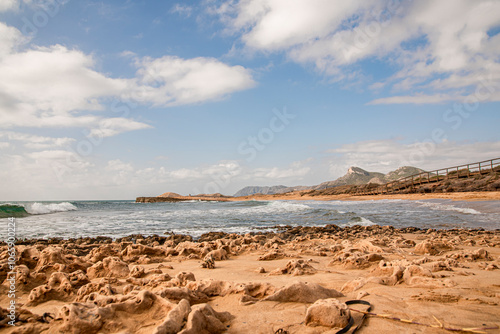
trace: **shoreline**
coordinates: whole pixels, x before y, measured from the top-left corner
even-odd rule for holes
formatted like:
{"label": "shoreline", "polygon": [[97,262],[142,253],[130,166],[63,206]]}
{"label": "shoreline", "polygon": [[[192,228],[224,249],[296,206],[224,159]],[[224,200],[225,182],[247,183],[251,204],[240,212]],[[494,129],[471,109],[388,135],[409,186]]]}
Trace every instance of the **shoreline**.
{"label": "shoreline", "polygon": [[265,201],[272,200],[305,200],[328,201],[357,201],[378,200],[391,199],[414,200],[437,199],[448,199],[454,201],[500,201],[500,191],[483,191],[481,192],[462,192],[440,193],[404,194],[378,195],[365,195],[361,196],[351,195],[327,195],[319,196],[301,195],[301,192],[296,192],[281,194],[264,195],[260,194],[248,196],[236,197],[219,197],[197,196],[165,197],[139,197],[136,199],[145,198],[162,202],[172,202],[196,200],[213,201],[238,201],[261,200]]}
{"label": "shoreline", "polygon": [[[16,244],[16,304],[18,317],[14,328],[6,324],[8,280],[0,286],[0,328],[6,333],[76,333],[74,328],[85,328],[85,333],[201,333],[209,328],[212,333],[275,333],[280,328],[287,333],[332,333],[332,328],[344,326],[339,322],[331,323],[332,315],[348,300],[361,299],[372,304],[372,312],[434,325],[436,318],[450,328],[480,327],[498,329],[500,314],[500,230],[464,229],[445,230],[409,228],[398,229],[388,226],[357,226],[341,228],[332,224],[324,227],[289,227],[277,233],[264,232],[242,235],[212,232],[195,241],[184,235],[172,235],[165,237],[136,235],[113,241],[108,238],[85,238],[73,240],[32,241],[28,244]],[[443,329],[426,327],[369,316],[358,333],[447,333]],[[7,245],[1,245],[0,262],[6,261]],[[329,307],[322,314],[321,307]]]}
{"label": "shoreline", "polygon": [[[324,230],[347,231],[347,232],[360,230],[387,229],[400,233],[424,234],[428,232],[448,233],[473,233],[500,234],[500,228],[489,230],[482,227],[470,228],[452,228],[448,229],[440,228],[425,228],[411,226],[399,228],[388,225],[364,225],[340,226],[333,224],[322,224],[315,226],[293,225],[278,225],[262,229],[274,229],[277,231],[256,231],[241,233],[235,232],[213,231],[208,232],[196,237],[188,234],[174,233],[169,232],[164,235],[154,234],[132,234],[116,238],[109,236],[89,236],[74,238],[55,237],[47,238],[29,238],[16,240],[15,245],[28,246],[40,243],[47,246],[56,245],[67,243],[82,244],[95,244],[124,243],[157,242],[161,244],[171,240],[177,240],[199,243],[209,240],[213,240],[222,239],[226,237],[237,238],[260,236],[266,236],[266,238],[280,237],[282,235],[288,235],[289,230],[292,233],[297,230]],[[6,246],[6,242],[0,240],[0,247]]]}

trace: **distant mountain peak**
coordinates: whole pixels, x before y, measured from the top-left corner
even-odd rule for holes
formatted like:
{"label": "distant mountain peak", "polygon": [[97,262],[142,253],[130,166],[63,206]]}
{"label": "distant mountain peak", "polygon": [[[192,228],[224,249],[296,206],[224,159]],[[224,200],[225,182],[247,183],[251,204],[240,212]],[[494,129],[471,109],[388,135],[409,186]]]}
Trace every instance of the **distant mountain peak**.
{"label": "distant mountain peak", "polygon": [[262,194],[273,194],[278,192],[283,189],[285,189],[288,187],[283,185],[279,185],[277,186],[248,186],[240,190],[234,194],[235,197],[246,196],[248,196],[259,193]]}
{"label": "distant mountain peak", "polygon": [[385,175],[385,181],[388,182],[392,181],[405,177],[424,172],[422,169],[410,166],[404,166],[390,172]]}
{"label": "distant mountain peak", "polygon": [[352,174],[365,175],[369,175],[369,172],[366,171],[361,168],[353,166],[351,166],[348,170],[347,174],[349,175]]}
{"label": "distant mountain peak", "polygon": [[385,174],[377,172],[369,172],[359,167],[351,166],[348,170],[346,174],[333,181],[327,181],[315,186],[305,186],[287,187],[282,185],[269,187],[251,186],[243,188],[234,195],[235,197],[252,195],[257,193],[264,194],[270,194],[283,193],[291,191],[306,190],[317,190],[346,185],[362,185],[372,183],[381,184],[419,173],[424,172],[422,169],[409,166],[404,166]]}
{"label": "distant mountain peak", "polygon": [[234,194],[234,197],[246,196],[250,196],[256,194],[265,194],[263,195],[272,194],[276,194],[289,192],[294,191],[310,189],[312,187],[304,186],[297,186],[289,187],[282,185],[276,186],[249,186],[245,187]]}

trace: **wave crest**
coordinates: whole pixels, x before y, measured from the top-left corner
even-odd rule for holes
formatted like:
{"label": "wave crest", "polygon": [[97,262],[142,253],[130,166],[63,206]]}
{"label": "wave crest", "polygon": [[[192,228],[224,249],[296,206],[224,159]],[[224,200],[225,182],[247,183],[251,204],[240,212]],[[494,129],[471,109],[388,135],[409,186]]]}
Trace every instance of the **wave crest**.
{"label": "wave crest", "polygon": [[422,206],[427,207],[428,207],[432,210],[454,211],[457,212],[465,214],[475,214],[473,215],[481,214],[481,212],[471,208],[462,207],[458,207],[450,204],[437,203],[431,202],[419,202]]}
{"label": "wave crest", "polygon": [[367,226],[378,225],[366,218],[357,216],[351,219],[347,224],[344,224],[341,226],[346,227],[351,227],[357,225],[363,226]]}
{"label": "wave crest", "polygon": [[10,204],[1,204],[0,207],[0,218],[11,218],[9,217],[19,218],[29,216],[29,214],[26,210],[24,206],[20,205]]}
{"label": "wave crest", "polygon": [[68,202],[56,203],[45,204],[37,202],[29,204],[25,205],[26,210],[29,214],[36,215],[48,214],[58,212],[74,211],[78,208],[72,204]]}

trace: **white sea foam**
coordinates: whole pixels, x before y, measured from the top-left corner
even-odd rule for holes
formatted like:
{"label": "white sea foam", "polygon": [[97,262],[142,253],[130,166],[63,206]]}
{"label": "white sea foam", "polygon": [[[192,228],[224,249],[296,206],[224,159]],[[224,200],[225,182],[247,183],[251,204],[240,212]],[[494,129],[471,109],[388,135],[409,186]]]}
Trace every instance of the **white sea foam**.
{"label": "white sea foam", "polygon": [[45,204],[37,202],[25,205],[26,211],[31,214],[36,215],[46,214],[58,212],[74,211],[78,209],[72,204],[68,202]]}
{"label": "white sea foam", "polygon": [[322,201],[318,201],[315,203],[328,204],[326,205],[337,206],[355,206],[359,205],[376,204],[386,204],[404,202],[408,200],[396,199],[381,199],[375,200],[371,199],[369,200],[342,200]]}
{"label": "white sea foam", "polygon": [[375,223],[366,218],[362,217],[356,217],[348,223],[342,226],[349,226],[349,227],[357,225],[363,226],[367,226],[376,225]]}
{"label": "white sea foam", "polygon": [[233,213],[245,215],[248,214],[283,214],[288,213],[299,212],[313,209],[309,206],[304,204],[292,203],[284,201],[271,201],[261,205],[244,208],[237,209],[232,212]]}
{"label": "white sea foam", "polygon": [[[231,218],[235,218],[243,220],[264,215],[282,214],[302,212],[313,209],[310,206],[303,204],[280,201],[274,201],[264,202],[262,201],[254,202],[249,201],[247,202],[238,203],[245,205],[245,203],[251,204],[249,206],[239,207],[223,207],[225,208],[215,207],[210,209],[205,207],[200,209],[197,208],[189,210],[166,210],[161,212],[155,211],[154,216],[170,219],[200,219],[204,220],[208,217],[220,217],[226,219]],[[138,218],[148,216],[151,214],[146,211],[139,211],[132,213],[127,213],[124,215],[118,215],[114,217],[122,218]],[[188,206],[187,202],[184,202]]]}
{"label": "white sea foam", "polygon": [[465,214],[480,214],[482,213],[474,209],[470,208],[457,207],[453,205],[440,203],[432,202],[417,202],[420,203],[420,204],[425,207],[429,207],[432,211],[433,210],[456,211]]}
{"label": "white sea foam", "polygon": [[268,205],[268,207],[275,209],[286,211],[300,211],[307,210],[311,209],[311,207],[307,205],[303,204],[286,202],[287,201],[271,201]]}
{"label": "white sea foam", "polygon": [[[479,202],[473,203],[430,200],[406,201],[396,203],[376,201],[340,202],[335,203],[310,201],[261,201],[208,203],[207,202],[138,204],[126,201],[88,202],[69,202],[24,202],[27,212],[34,214],[19,219],[19,237],[32,237],[45,238],[57,236],[67,238],[71,237],[107,235],[115,238],[132,234],[161,235],[168,231],[196,236],[212,231],[234,232],[238,233],[274,231],[276,225],[307,226],[316,226],[326,224],[336,224],[343,227],[357,225],[368,226],[380,223],[401,227],[407,226],[445,228],[472,228],[483,227],[489,229],[498,228],[498,207],[479,206]],[[0,230],[0,240],[7,235]],[[44,213],[60,212],[56,214],[44,214]]]}

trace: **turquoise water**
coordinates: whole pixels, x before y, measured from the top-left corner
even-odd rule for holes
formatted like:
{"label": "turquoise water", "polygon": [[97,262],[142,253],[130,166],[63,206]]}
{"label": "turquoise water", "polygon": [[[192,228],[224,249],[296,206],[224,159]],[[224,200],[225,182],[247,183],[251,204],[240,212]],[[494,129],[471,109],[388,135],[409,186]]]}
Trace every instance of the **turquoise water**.
{"label": "turquoise water", "polygon": [[58,237],[69,238],[85,236],[101,236],[120,237],[132,234],[161,235],[171,232],[187,234],[197,237],[204,233],[212,231],[220,231],[241,233],[263,231],[273,231],[277,225],[323,226],[327,224],[335,224],[342,227],[357,225],[391,225],[396,227],[443,228],[475,228],[500,229],[500,201],[478,202],[454,202],[443,200],[412,201],[404,200],[380,200],[378,201],[257,201],[235,202],[207,202],[199,201],[168,203],[136,203],[132,201],[79,201],[57,202],[24,202],[0,203],[0,221],[6,228],[0,228],[0,238],[5,239],[7,227],[7,216],[11,215],[16,216],[17,238],[41,238]]}

